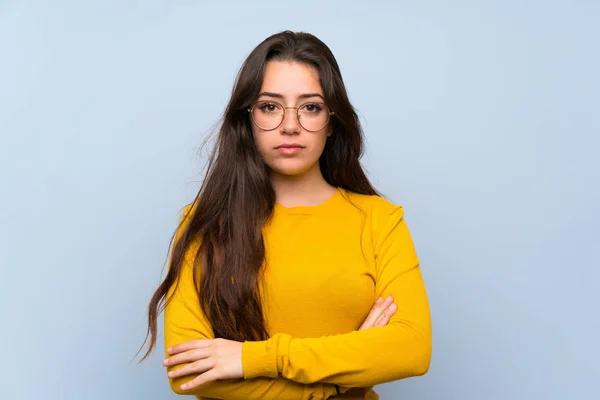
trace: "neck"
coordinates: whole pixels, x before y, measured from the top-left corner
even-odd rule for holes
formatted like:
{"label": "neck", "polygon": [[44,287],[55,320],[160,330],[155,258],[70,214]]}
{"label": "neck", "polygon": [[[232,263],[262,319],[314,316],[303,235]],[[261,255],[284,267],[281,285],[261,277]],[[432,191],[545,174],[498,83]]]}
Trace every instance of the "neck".
{"label": "neck", "polygon": [[319,205],[332,196],[336,188],[328,184],[323,177],[318,163],[306,172],[296,175],[285,175],[271,171],[271,183],[275,192],[277,202],[286,207]]}

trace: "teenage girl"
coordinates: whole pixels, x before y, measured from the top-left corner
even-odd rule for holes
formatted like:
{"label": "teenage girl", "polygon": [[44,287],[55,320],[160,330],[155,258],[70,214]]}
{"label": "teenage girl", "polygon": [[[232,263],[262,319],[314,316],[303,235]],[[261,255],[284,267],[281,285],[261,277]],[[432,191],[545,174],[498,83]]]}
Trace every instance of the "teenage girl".
{"label": "teenage girl", "polygon": [[403,208],[381,197],[369,181],[359,161],[363,150],[362,129],[348,97],[338,64],[329,48],[314,35],[286,31],[267,38],[251,52],[237,76],[205,178],[194,201],[186,207],[173,240],[168,273],[149,305],[149,354],[156,344],[158,314],[164,310],[165,365],[173,391],[202,399],[323,399],[330,398],[377,399],[373,385],[425,374],[429,368],[432,346],[430,312],[418,258],[405,221]]}

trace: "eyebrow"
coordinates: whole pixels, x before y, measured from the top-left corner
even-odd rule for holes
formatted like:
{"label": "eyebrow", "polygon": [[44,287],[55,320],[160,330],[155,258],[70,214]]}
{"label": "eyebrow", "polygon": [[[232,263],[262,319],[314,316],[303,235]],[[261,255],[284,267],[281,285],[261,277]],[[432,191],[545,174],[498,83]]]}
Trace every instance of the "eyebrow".
{"label": "eyebrow", "polygon": [[[258,97],[265,96],[283,99],[284,97],[282,94],[270,92],[261,92]],[[306,93],[298,96],[299,98],[304,99],[314,97],[319,97],[324,100],[325,100],[323,96],[321,94],[317,93]]]}

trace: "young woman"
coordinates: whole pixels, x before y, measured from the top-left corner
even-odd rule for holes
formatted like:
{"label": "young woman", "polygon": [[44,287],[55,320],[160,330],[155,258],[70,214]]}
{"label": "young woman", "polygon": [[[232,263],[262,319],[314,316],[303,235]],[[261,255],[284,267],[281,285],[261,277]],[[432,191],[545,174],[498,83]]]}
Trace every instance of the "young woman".
{"label": "young woman", "polygon": [[254,49],[239,71],[204,181],[195,200],[186,208],[174,239],[168,273],[149,304],[150,353],[156,345],[157,315],[164,309],[165,364],[173,391],[213,399],[314,399],[337,398],[378,399],[372,386],[425,373],[429,367],[431,352],[431,325],[428,301],[418,259],[404,218],[403,208],[379,196],[365,175],[359,160],[363,150],[361,126],[346,92],[338,64],[329,48],[313,35],[286,31],[269,37]]}

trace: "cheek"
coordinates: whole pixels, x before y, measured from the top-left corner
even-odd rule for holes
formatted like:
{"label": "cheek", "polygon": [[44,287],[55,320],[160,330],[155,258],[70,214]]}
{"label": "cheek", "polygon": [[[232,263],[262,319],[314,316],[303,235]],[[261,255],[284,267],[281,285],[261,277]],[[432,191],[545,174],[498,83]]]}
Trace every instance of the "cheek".
{"label": "cheek", "polygon": [[314,134],[317,135],[313,138],[312,145],[311,153],[318,158],[321,154],[325,146],[327,140],[327,136],[326,132],[321,134]]}
{"label": "cheek", "polygon": [[255,145],[260,156],[264,159],[265,155],[267,154],[268,142],[266,135],[261,135],[260,132],[253,131],[253,134]]}

